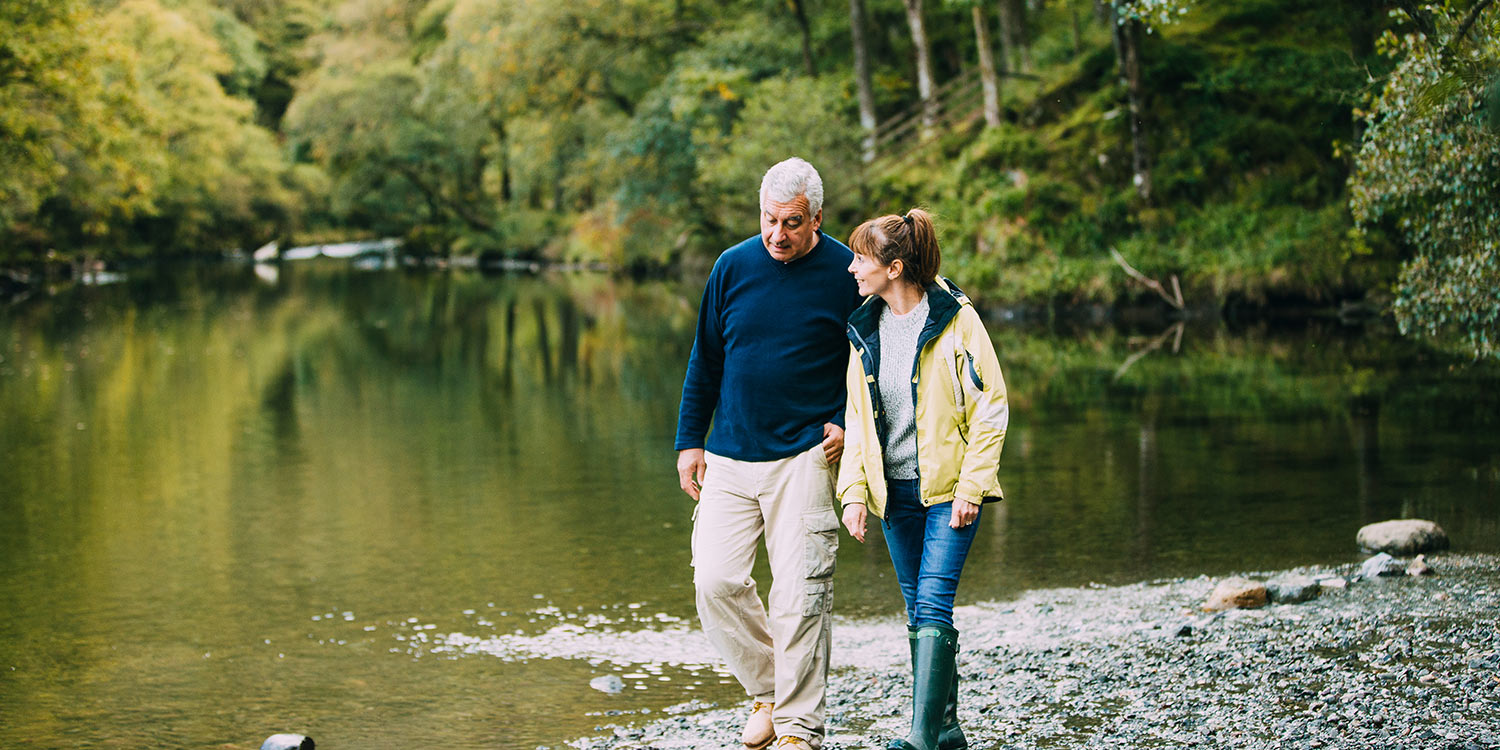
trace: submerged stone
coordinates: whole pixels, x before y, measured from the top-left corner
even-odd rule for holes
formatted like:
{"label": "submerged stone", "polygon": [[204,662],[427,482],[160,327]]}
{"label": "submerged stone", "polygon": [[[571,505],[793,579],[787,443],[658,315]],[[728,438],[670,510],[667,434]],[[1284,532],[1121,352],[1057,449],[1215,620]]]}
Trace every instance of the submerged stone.
{"label": "submerged stone", "polygon": [[590,681],[590,687],[599,691],[612,694],[617,694],[623,691],[626,686],[620,677],[610,674],[596,677]]}
{"label": "submerged stone", "polygon": [[259,750],[314,750],[315,744],[311,738],[303,735],[293,734],[276,734],[265,740]]}

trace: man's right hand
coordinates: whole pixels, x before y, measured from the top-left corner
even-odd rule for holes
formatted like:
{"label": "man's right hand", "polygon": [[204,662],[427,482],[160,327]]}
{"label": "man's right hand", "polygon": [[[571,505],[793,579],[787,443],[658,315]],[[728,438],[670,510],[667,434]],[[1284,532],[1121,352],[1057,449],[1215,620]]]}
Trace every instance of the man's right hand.
{"label": "man's right hand", "polygon": [[679,451],[677,462],[677,469],[681,489],[696,501],[700,499],[700,494],[706,470],[706,464],[703,448],[687,449]]}

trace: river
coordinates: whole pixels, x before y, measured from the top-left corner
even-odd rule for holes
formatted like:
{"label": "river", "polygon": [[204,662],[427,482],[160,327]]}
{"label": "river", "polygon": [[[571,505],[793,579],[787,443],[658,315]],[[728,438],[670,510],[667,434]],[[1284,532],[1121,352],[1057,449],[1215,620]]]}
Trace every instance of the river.
{"label": "river", "polygon": [[[204,265],[132,274],[115,284],[74,287],[0,308],[0,648],[0,747],[254,748],[273,732],[305,732],[323,747],[527,748],[559,745],[602,724],[649,716],[686,701],[738,701],[738,691],[711,662],[670,653],[695,637],[688,548],[692,503],[677,490],[671,450],[677,400],[692,336],[701,282],[628,281],[592,274],[489,276],[468,272],[360,271],[318,260],[257,273],[248,266]],[[1355,328],[1328,321],[1235,328],[1207,321],[1161,331],[1021,325],[989,320],[1010,389],[1013,415],[1001,470],[1008,501],[988,509],[959,596],[964,602],[1008,598],[1027,590],[1249,571],[1355,560],[1354,533],[1363,523],[1410,515],[1439,521],[1462,550],[1500,552],[1500,372],[1430,352],[1376,324]],[[900,601],[878,533],[864,547],[845,537],[839,554],[836,612],[845,617],[895,617]],[[606,673],[622,677],[625,692],[609,695],[588,685]]]}

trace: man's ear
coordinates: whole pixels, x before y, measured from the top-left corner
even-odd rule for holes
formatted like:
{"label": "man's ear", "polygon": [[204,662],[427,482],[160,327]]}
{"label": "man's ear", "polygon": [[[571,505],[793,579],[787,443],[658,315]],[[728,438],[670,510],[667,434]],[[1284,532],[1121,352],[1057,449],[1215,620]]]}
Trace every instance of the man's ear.
{"label": "man's ear", "polygon": [[822,209],[820,208],[813,218],[813,227],[814,231],[818,231],[821,227],[822,220],[823,218]]}

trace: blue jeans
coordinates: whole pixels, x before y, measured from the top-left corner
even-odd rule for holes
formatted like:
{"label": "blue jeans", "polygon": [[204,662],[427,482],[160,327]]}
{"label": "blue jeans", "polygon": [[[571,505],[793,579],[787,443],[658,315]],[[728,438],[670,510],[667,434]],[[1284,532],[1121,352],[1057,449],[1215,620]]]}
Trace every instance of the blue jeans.
{"label": "blue jeans", "polygon": [[906,605],[909,627],[937,625],[953,628],[953,606],[960,575],[978,526],[978,520],[961,529],[949,528],[953,506],[947,502],[928,508],[921,503],[918,480],[887,479],[888,494],[887,517],[882,521],[884,535]]}

